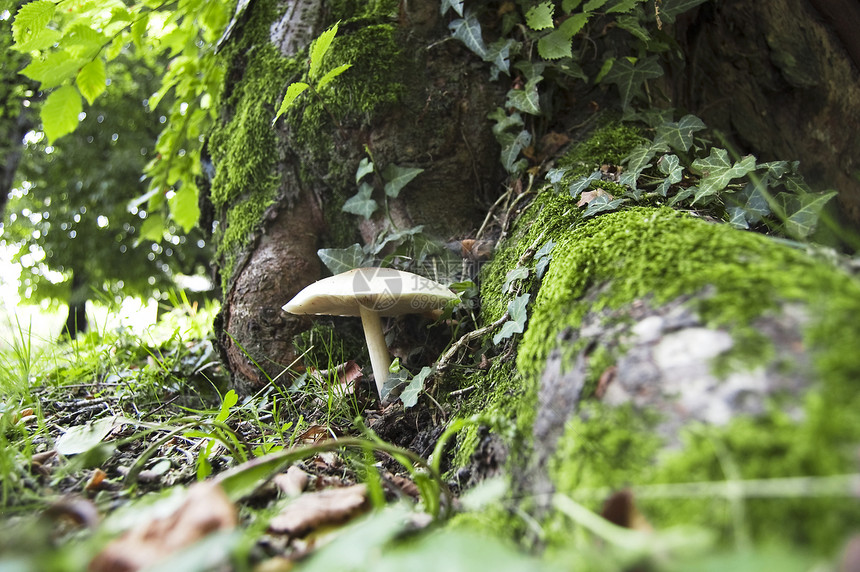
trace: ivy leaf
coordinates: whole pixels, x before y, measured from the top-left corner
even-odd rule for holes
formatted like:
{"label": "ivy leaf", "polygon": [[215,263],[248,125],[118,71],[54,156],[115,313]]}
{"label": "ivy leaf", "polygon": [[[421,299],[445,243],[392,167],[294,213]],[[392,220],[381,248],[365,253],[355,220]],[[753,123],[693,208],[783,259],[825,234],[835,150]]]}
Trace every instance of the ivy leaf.
{"label": "ivy leaf", "polygon": [[50,0],[37,0],[24,4],[18,11],[12,26],[12,32],[16,50],[23,52],[46,48],[52,45],[59,33],[47,27],[57,9],[55,3]]}
{"label": "ivy leaf", "polygon": [[384,189],[387,196],[397,198],[402,189],[425,169],[409,167],[401,167],[393,164],[389,164],[382,173],[383,177],[386,181]]}
{"label": "ivy leaf", "polygon": [[449,9],[453,9],[459,16],[463,16],[463,0],[441,0],[440,11],[442,15],[445,15]]}
{"label": "ivy leaf", "polygon": [[[770,207],[762,191],[762,183],[749,182],[741,192],[727,199],[733,204],[726,209],[730,219],[730,224],[739,228],[748,228],[748,224],[754,224],[760,221],[763,217],[768,216],[771,212]],[[738,217],[738,212],[742,213],[743,218],[742,222]]]}
{"label": "ivy leaf", "polygon": [[273,121],[273,125],[277,120],[290,106],[298,96],[310,87],[307,83],[301,82],[294,82],[288,86],[287,91],[276,115]]}
{"label": "ivy leaf", "polygon": [[75,130],[79,122],[79,116],[82,111],[81,96],[73,86],[63,86],[50,93],[43,104],[40,115],[43,123],[45,133],[51,143],[59,138]]}
{"label": "ivy leaf", "polygon": [[521,111],[535,115],[540,115],[539,94],[537,85],[543,78],[540,74],[528,80],[523,89],[513,89],[508,91],[506,105],[508,107],[512,107]]}
{"label": "ivy leaf", "polygon": [[708,0],[663,0],[660,9],[660,15],[663,22],[671,24],[673,23],[678,15],[699,5],[707,1]]}
{"label": "ivy leaf", "polygon": [[95,99],[105,91],[107,78],[104,59],[97,58],[84,66],[78,74],[76,79],[76,83],[81,93],[91,106]]}
{"label": "ivy leaf", "polygon": [[487,57],[487,50],[482,37],[482,32],[480,24],[476,16],[472,13],[467,13],[464,18],[458,19],[453,21],[449,24],[449,28],[452,32],[453,37],[461,41],[472,51],[483,59]]}
{"label": "ivy leaf", "polygon": [[622,162],[627,164],[627,173],[633,174],[637,178],[643,170],[651,166],[651,161],[656,154],[656,149],[649,144],[647,145],[641,145],[634,148],[630,154]]}
{"label": "ivy leaf", "polygon": [[817,225],[821,210],[838,193],[833,191],[818,194],[814,193],[809,193],[801,195],[788,195],[782,192],[778,196],[782,201],[786,216],[785,227],[787,233],[797,238],[804,239],[813,233]]}
{"label": "ivy leaf", "polygon": [[357,168],[355,177],[356,183],[360,182],[362,178],[374,171],[374,165],[368,157],[364,157],[360,162],[358,168]]}
{"label": "ivy leaf", "polygon": [[554,241],[551,239],[541,247],[535,254],[537,261],[535,268],[535,274],[538,279],[542,278],[549,263],[552,259],[551,253],[555,245]]}
{"label": "ivy leaf", "polygon": [[658,188],[662,196],[666,197],[670,186],[681,181],[683,177],[683,168],[680,164],[679,159],[675,154],[664,155],[658,160],[657,165],[660,172],[666,176]]}
{"label": "ivy leaf", "polygon": [[554,7],[551,2],[545,1],[531,7],[525,14],[526,24],[533,30],[537,31],[554,27],[553,18]]}
{"label": "ivy leaf", "polygon": [[497,139],[506,131],[510,128],[513,127],[521,128],[524,124],[521,116],[519,113],[515,112],[508,116],[505,111],[500,107],[498,107],[493,112],[489,113],[487,117],[495,122],[492,128],[492,130]]}
{"label": "ivy leaf", "polygon": [[356,243],[345,249],[319,249],[317,252],[319,258],[333,274],[339,274],[363,266],[365,260],[365,256],[362,247]]}
{"label": "ivy leaf", "polygon": [[403,391],[400,396],[401,401],[403,402],[404,408],[409,408],[413,406],[417,403],[420,392],[423,391],[426,380],[434,370],[430,367],[424,366],[418,374],[414,377]]}
{"label": "ivy leaf", "polygon": [[317,90],[320,90],[330,83],[334,79],[353,66],[350,64],[343,64],[326,73],[319,81],[317,85]]}
{"label": "ivy leaf", "polygon": [[521,151],[531,143],[531,134],[526,130],[522,130],[519,134],[515,136],[505,133],[498,137],[502,146],[501,159],[502,164],[509,173],[518,173],[524,165],[525,160],[518,160]]}
{"label": "ivy leaf", "polygon": [[84,63],[82,59],[74,58],[67,51],[55,51],[48,54],[44,59],[32,61],[29,65],[22,69],[20,73],[32,79],[41,82],[41,89],[49,89],[60,85],[70,78],[74,77]]}
{"label": "ivy leaf", "polygon": [[654,146],[660,146],[667,145],[673,149],[685,152],[689,150],[693,142],[693,133],[702,130],[706,128],[705,124],[696,116],[687,114],[677,122],[668,122],[658,126],[654,142]]}
{"label": "ivy leaf", "polygon": [[605,82],[616,84],[621,96],[622,109],[626,110],[635,95],[641,91],[641,86],[646,80],[661,77],[664,73],[658,62],[657,56],[651,56],[643,59],[631,58],[620,58],[614,61],[609,70],[601,80]]}
{"label": "ivy leaf", "polygon": [[377,238],[377,240],[372,246],[372,254],[379,254],[390,243],[394,243],[396,246],[404,243],[407,237],[413,237],[423,232],[424,225],[418,225],[411,228],[399,229],[395,231],[389,231],[381,237]]}
{"label": "ivy leaf", "polygon": [[490,44],[486,55],[484,59],[493,65],[491,72],[491,80],[497,80],[500,72],[510,75],[510,63],[509,59],[513,48],[516,47],[518,52],[519,44],[514,40],[509,38],[498,40]]}
{"label": "ivy leaf", "polygon": [[320,66],[325,55],[329,49],[332,42],[338,30],[339,22],[337,22],[329,29],[321,33],[317,39],[313,43],[310,50],[310,62],[309,77],[314,78],[318,74]]}
{"label": "ivy leaf", "polygon": [[512,289],[513,283],[518,280],[522,280],[528,277],[529,273],[529,269],[526,267],[519,267],[509,271],[506,275],[506,279],[502,289],[503,294],[509,293]]}
{"label": "ivy leaf", "polygon": [[347,200],[342,207],[342,211],[352,214],[363,216],[365,219],[369,219],[378,208],[377,202],[370,197],[373,190],[372,186],[363,181],[359,187],[357,194]]}
{"label": "ivy leaf", "polygon": [[168,202],[172,219],[181,226],[185,233],[190,232],[195,226],[200,217],[200,213],[198,203],[198,193],[196,188],[186,180],[183,185],[178,189]]}
{"label": "ivy leaf", "polygon": [[763,163],[757,165],[757,169],[766,169],[767,174],[776,179],[779,179],[786,174],[792,174],[796,173],[799,166],[799,161],[795,161],[791,162],[787,161],[774,161]]}
{"label": "ivy leaf", "polygon": [[585,189],[589,187],[592,181],[599,180],[602,175],[598,169],[590,175],[582,177],[571,183],[568,189],[571,196],[575,198],[579,196]]}
{"label": "ivy leaf", "polygon": [[709,156],[705,158],[695,160],[691,167],[701,173],[702,177],[694,203],[705,197],[715,194],[725,188],[732,179],[742,177],[756,168],[755,156],[749,155],[733,164],[729,160],[727,150],[718,148],[711,148]]}
{"label": "ivy leaf", "polygon": [[632,14],[622,14],[616,18],[616,23],[618,27],[627,31],[637,38],[644,42],[649,42],[651,38],[650,34],[646,28],[641,25],[639,16],[634,13]]}
{"label": "ivy leaf", "polygon": [[494,345],[498,345],[501,341],[506,339],[517,333],[523,333],[527,319],[527,312],[526,308],[531,294],[524,294],[512,300],[508,305],[508,310],[509,320],[503,324],[501,330],[494,335],[493,340]]}
{"label": "ivy leaf", "polygon": [[582,216],[584,218],[588,218],[600,213],[617,210],[618,207],[627,200],[621,198],[613,199],[612,196],[607,193],[605,194],[599,194],[589,202],[587,207]]}

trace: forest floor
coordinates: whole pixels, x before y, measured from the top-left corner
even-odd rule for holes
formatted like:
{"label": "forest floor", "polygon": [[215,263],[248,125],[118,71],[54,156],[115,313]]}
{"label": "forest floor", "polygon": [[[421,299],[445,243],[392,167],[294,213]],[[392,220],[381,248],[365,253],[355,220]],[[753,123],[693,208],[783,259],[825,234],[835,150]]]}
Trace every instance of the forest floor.
{"label": "forest floor", "polygon": [[543,554],[538,543],[478,533],[468,525],[504,509],[514,486],[504,479],[490,479],[467,491],[461,489],[462,471],[446,471],[446,458],[458,427],[446,427],[431,405],[405,410],[399,401],[383,406],[364,396],[372,391],[367,380],[346,368],[304,376],[302,387],[273,384],[254,396],[241,398],[228,389],[229,381],[211,342],[211,320],[216,309],[183,304],[173,310],[143,336],[121,329],[91,333],[68,343],[41,343],[21,327],[0,354],[0,480],[0,570],[30,571],[203,570],[510,570],[633,569],[647,561],[650,570],[685,570],[694,561],[699,569],[806,570],[810,562],[790,561],[790,555],[764,546],[740,558],[705,548],[697,531],[673,533],[674,559],[663,558],[669,536],[615,526],[583,508],[577,519],[590,536],[590,552]]}

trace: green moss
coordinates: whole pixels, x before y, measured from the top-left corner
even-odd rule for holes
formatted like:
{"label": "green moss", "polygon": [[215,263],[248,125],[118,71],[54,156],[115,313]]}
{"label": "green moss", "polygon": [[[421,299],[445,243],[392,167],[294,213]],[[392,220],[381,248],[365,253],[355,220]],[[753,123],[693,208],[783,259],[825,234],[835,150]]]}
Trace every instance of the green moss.
{"label": "green moss", "polygon": [[245,248],[259,226],[266,208],[278,199],[280,180],[277,170],[279,155],[277,139],[271,123],[276,107],[283,95],[285,84],[304,66],[300,60],[283,58],[269,40],[269,26],[277,16],[275,8],[267,5],[255,5],[243,27],[241,34],[236,34],[225,47],[222,58],[228,65],[225,90],[219,97],[219,105],[226,110],[221,116],[229,118],[210,132],[208,147],[217,170],[212,183],[211,199],[222,222],[217,234],[218,256],[221,260],[222,289],[233,275],[236,257]]}
{"label": "green moss", "polygon": [[638,145],[647,141],[641,134],[639,130],[626,124],[611,121],[590,134],[586,140],[576,145],[558,161],[559,167],[567,167],[571,169],[568,173],[569,177],[575,178],[592,173],[602,165],[619,165],[624,158]]}
{"label": "green moss", "polygon": [[[709,326],[729,328],[739,349],[727,355],[724,369],[773,357],[769,342],[750,326],[756,318],[786,302],[798,302],[807,308],[813,322],[804,334],[821,382],[809,392],[803,420],[798,422],[777,411],[758,419],[738,418],[725,427],[689,431],[683,451],[655,456],[658,443],[650,431],[652,421],[645,413],[588,404],[581,417],[571,420],[550,467],[556,489],[574,495],[582,488],[727,479],[726,455],[717,455],[713,442],[723,443],[730,461],[741,468],[742,478],[828,475],[856,471],[855,448],[860,439],[860,422],[853,413],[860,405],[855,381],[860,378],[860,361],[850,349],[860,337],[860,325],[852,316],[860,315],[860,284],[837,270],[759,235],[708,223],[673,210],[636,208],[580,222],[568,196],[543,196],[526,218],[520,239],[546,233],[556,240],[552,262],[531,308],[529,323],[518,350],[517,367],[525,383],[525,396],[516,408],[521,422],[537,407],[536,383],[560,332],[581,322],[586,313],[604,307],[619,308],[638,299],[652,298],[657,305],[685,294],[709,292],[691,305]],[[799,542],[825,553],[844,539],[839,533],[849,523],[860,524],[860,508],[833,500],[780,499],[747,501],[744,522],[758,541],[774,538]],[[724,499],[644,502],[647,517],[660,527],[676,524],[699,524],[720,530],[728,541],[736,533],[732,510]],[[591,384],[616,356],[598,350],[588,368]],[[511,268],[524,246],[520,243],[499,257]]]}

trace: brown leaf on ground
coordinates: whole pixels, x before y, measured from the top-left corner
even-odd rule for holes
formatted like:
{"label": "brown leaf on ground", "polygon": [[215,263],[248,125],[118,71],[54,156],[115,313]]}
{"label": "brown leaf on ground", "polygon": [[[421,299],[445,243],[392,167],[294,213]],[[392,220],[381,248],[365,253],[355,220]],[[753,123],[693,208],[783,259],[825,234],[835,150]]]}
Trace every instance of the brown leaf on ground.
{"label": "brown leaf on ground", "polygon": [[285,473],[280,473],[273,478],[274,484],[289,497],[298,497],[305,489],[309,481],[309,475],[297,466],[292,464]]}
{"label": "brown leaf on ground", "polygon": [[611,201],[614,197],[603,189],[598,189],[594,190],[581,192],[580,199],[575,206],[581,207],[586,205],[597,198],[601,196],[605,196]]}
{"label": "brown leaf on ground", "polygon": [[294,537],[305,536],[308,532],[323,526],[340,524],[366,511],[369,507],[367,496],[367,490],[365,484],[359,484],[347,487],[331,489],[313,493],[306,493],[292,502],[270,521],[269,530],[274,533],[287,534]]}
{"label": "brown leaf on ground", "polygon": [[152,565],[178,551],[191,545],[214,531],[234,529],[238,522],[237,510],[220,487],[212,482],[202,482],[189,488],[187,497],[181,506],[170,515],[152,520],[130,530],[112,542],[93,559],[88,568],[89,572],[132,572]]}
{"label": "brown leaf on ground", "polygon": [[107,475],[102,469],[96,468],[93,472],[90,478],[84,487],[86,491],[90,492],[99,490],[101,486]]}
{"label": "brown leaf on ground", "polygon": [[312,368],[308,368],[308,375],[318,383],[325,385],[331,384],[336,395],[349,395],[354,394],[356,385],[355,381],[362,377],[361,368],[353,359],[339,365],[332,369],[319,370]]}
{"label": "brown leaf on ground", "polygon": [[552,157],[558,152],[560,148],[570,142],[570,137],[563,133],[557,132],[547,132],[540,140],[539,147],[544,158]]}

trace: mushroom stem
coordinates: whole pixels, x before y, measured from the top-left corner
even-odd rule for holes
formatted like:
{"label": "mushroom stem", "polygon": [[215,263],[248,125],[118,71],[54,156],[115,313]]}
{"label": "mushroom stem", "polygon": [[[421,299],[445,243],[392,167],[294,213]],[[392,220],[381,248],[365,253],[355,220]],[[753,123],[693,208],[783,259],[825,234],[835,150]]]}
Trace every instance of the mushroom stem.
{"label": "mushroom stem", "polygon": [[371,361],[372,368],[378,392],[381,399],[383,386],[387,379],[391,362],[390,356],[385,342],[380,315],[372,309],[361,306],[360,311],[366,342]]}

